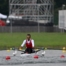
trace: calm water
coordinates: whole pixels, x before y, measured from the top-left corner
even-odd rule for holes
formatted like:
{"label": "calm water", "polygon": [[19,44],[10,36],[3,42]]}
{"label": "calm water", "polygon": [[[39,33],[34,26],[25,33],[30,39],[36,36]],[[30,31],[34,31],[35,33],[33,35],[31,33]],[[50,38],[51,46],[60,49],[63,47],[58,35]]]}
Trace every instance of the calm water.
{"label": "calm water", "polygon": [[[41,58],[38,59],[38,60],[36,60],[33,58],[33,60],[32,61],[34,61],[34,62],[43,61],[44,63],[32,63],[32,64],[31,63],[28,63],[28,64],[19,64],[19,65],[0,65],[0,66],[66,66],[66,57],[65,58],[60,58],[61,55],[63,55],[66,56],[66,53],[63,53],[61,50],[46,50],[46,54],[45,54],[45,57]],[[0,62],[4,63],[4,57],[2,61],[2,56],[6,57],[5,56],[12,56],[12,54],[14,51],[10,51],[8,52],[5,49],[4,51],[0,51],[0,57],[1,59],[0,59]],[[12,57],[11,61],[14,60],[15,61],[20,58],[19,58],[16,59],[16,57]],[[61,63],[61,62],[57,62],[58,59],[60,61],[61,60],[61,61],[65,61],[65,62],[63,62]],[[20,56],[20,52],[18,52],[17,56]],[[50,62],[52,59],[53,63],[50,63]],[[44,61],[49,61],[45,63]],[[55,60],[55,63],[54,63]],[[25,58],[24,58],[25,59]],[[16,60],[15,59],[16,59]],[[27,60],[28,61],[28,60]],[[30,61],[31,61],[31,60]],[[9,62],[9,61],[8,61]],[[24,62],[24,61],[23,62]]]}

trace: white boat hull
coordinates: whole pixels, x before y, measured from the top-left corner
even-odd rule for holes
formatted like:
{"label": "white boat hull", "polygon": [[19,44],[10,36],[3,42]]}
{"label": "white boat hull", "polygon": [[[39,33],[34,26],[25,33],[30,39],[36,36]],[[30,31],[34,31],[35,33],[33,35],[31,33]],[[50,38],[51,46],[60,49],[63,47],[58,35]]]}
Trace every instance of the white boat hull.
{"label": "white boat hull", "polygon": [[46,52],[44,51],[38,51],[40,52],[30,54],[24,53],[26,54],[20,54],[21,57],[25,57],[30,56],[39,55],[40,57],[40,55],[44,56]]}

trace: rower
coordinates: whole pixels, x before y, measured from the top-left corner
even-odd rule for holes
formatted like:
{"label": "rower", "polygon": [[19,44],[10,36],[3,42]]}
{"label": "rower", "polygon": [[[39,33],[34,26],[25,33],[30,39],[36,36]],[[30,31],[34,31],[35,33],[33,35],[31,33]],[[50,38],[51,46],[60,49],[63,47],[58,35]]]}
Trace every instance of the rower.
{"label": "rower", "polygon": [[29,34],[27,34],[27,39],[23,41],[22,45],[21,43],[21,48],[25,46],[23,45],[26,45],[26,48],[25,53],[34,53],[34,41],[35,40],[31,39],[31,35]]}

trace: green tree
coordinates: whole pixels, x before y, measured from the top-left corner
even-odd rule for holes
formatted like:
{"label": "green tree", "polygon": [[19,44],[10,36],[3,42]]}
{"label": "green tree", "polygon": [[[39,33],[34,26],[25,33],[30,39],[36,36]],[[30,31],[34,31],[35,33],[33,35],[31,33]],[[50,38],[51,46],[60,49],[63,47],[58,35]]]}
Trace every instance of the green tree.
{"label": "green tree", "polygon": [[2,13],[8,15],[9,8],[8,4],[9,6],[8,1],[9,0],[0,0],[0,13]]}

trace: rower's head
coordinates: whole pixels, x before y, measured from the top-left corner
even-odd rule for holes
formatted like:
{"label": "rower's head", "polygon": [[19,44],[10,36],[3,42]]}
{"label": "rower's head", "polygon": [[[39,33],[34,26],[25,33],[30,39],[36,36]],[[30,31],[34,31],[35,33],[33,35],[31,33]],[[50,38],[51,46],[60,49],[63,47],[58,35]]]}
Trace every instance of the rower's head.
{"label": "rower's head", "polygon": [[30,40],[31,38],[31,34],[27,34],[27,39]]}

